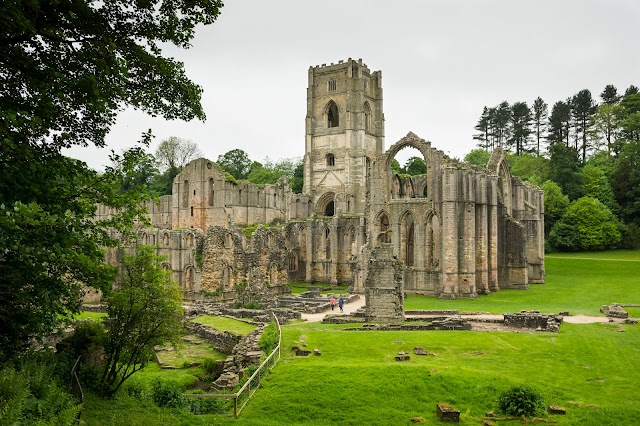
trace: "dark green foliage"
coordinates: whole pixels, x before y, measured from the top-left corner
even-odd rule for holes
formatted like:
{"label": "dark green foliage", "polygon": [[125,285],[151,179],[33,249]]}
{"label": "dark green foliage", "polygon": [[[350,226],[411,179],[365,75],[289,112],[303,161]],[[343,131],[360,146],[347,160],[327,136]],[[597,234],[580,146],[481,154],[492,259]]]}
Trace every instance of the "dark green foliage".
{"label": "dark green foliage", "polygon": [[66,386],[60,382],[55,373],[56,365],[52,354],[31,353],[24,357],[14,365],[7,363],[0,369],[0,424],[5,425],[37,424],[42,425],[73,425],[81,407],[66,390]]}
{"label": "dark green foliage", "polygon": [[228,409],[227,403],[225,399],[217,398],[186,398],[185,405],[187,410],[196,415],[213,414],[218,414],[226,412]]}
{"label": "dark green foliage", "polygon": [[278,339],[277,328],[275,322],[271,322],[265,328],[259,340],[258,344],[265,354],[269,355],[278,344]]}
{"label": "dark green foliage", "polygon": [[403,169],[408,175],[414,176],[428,173],[427,172],[427,167],[423,159],[419,157],[413,156],[407,160]]}
{"label": "dark green foliage", "polygon": [[304,164],[302,160],[296,165],[292,178],[291,176],[289,182],[292,192],[296,194],[302,193],[303,189],[304,179]]}
{"label": "dark green foliage", "polygon": [[[572,97],[571,102],[573,118],[575,119],[576,144],[575,148],[581,152],[581,159],[582,163],[586,163],[586,158],[588,146],[588,137],[592,124],[590,118],[596,111],[596,104],[592,97],[591,92],[587,89],[585,89],[580,91]],[[580,141],[580,146],[578,146],[578,141]]]}
{"label": "dark green foliage", "polygon": [[135,254],[123,256],[123,273],[118,286],[106,298],[108,305],[106,361],[101,380],[104,394],[112,396],[126,380],[154,357],[154,346],[177,342],[182,332],[182,302],[179,288],[171,279],[170,273],[162,268],[163,258],[156,255],[155,250],[150,246],[142,245],[137,247]]}
{"label": "dark green foliage", "polygon": [[237,180],[241,180],[246,179],[251,170],[252,162],[246,152],[240,149],[233,149],[218,157],[217,164],[224,170],[233,176]]}
{"label": "dark green foliage", "polygon": [[[23,349],[30,338],[47,335],[77,312],[83,284],[105,289],[111,284],[115,270],[104,263],[103,247],[115,244],[108,234],[110,227],[123,232],[132,226],[142,200],[149,198],[136,180],[145,174],[142,169],[133,175],[111,166],[101,174],[89,169],[84,163],[64,157],[61,150],[70,146],[105,145],[105,136],[115,122],[117,112],[128,106],[170,119],[205,118],[200,102],[202,89],[187,78],[183,64],[161,55],[164,46],[172,44],[180,48],[189,48],[196,24],[213,24],[223,4],[217,0],[179,0],[170,2],[114,0],[106,2],[12,1],[0,3],[1,28],[0,41],[0,248],[0,358],[7,358]],[[97,202],[119,210],[120,214],[107,221],[94,221]],[[147,132],[141,137],[147,144],[151,136]],[[144,164],[145,158],[140,158],[135,164]]]}
{"label": "dark green foliage", "polygon": [[515,150],[515,155],[520,155],[530,150],[530,135],[534,132],[531,128],[532,117],[531,112],[526,102],[516,102],[511,107],[510,129],[508,142],[508,146],[513,150]]}
{"label": "dark green foliage", "polygon": [[545,191],[544,197],[545,203],[545,233],[547,236],[551,228],[564,214],[569,204],[569,200],[567,196],[563,194],[560,187],[554,181],[547,180],[541,185],[541,189]]}
{"label": "dark green foliage", "polygon": [[546,158],[530,153],[523,153],[520,155],[516,155],[508,154],[509,165],[512,175],[518,177],[535,185],[539,185],[549,179],[550,160]]}
{"label": "dark green foliage", "polygon": [[521,416],[532,417],[543,413],[545,408],[543,399],[539,393],[534,389],[526,385],[519,385],[511,388],[500,394],[498,401],[498,408],[500,412],[514,416]]}
{"label": "dark green foliage", "polygon": [[159,379],[153,382],[151,394],[153,402],[160,407],[175,408],[182,408],[185,404],[185,399],[182,394],[182,390],[173,382],[164,382]]}
{"label": "dark green foliage", "polygon": [[541,154],[541,143],[543,139],[543,135],[547,127],[548,123],[548,107],[547,103],[543,101],[539,96],[535,100],[532,106],[532,118],[533,132],[535,139],[535,151],[538,156]]}
{"label": "dark green foliage", "polygon": [[577,150],[562,143],[556,143],[549,146],[550,160],[549,178],[558,184],[561,188],[563,193],[567,195],[571,201],[583,196],[583,192],[580,169],[580,164]]}
{"label": "dark green foliage", "polygon": [[616,218],[604,204],[597,200],[590,197],[582,197],[569,205],[560,221],[553,226],[549,235],[549,240],[552,246],[560,250],[572,251],[579,250],[602,250],[616,247],[621,239],[620,225]]}
{"label": "dark green foliage", "polygon": [[610,84],[605,87],[600,96],[604,104],[610,105],[614,105],[618,103],[621,97],[617,94],[617,89],[614,85]]}
{"label": "dark green foliage", "polygon": [[217,369],[217,365],[215,360],[211,358],[204,358],[203,363],[203,367],[208,374],[213,374],[215,373]]}
{"label": "dark green foliage", "polygon": [[553,106],[549,119],[549,126],[547,138],[550,144],[563,143],[568,146],[569,142],[569,132],[571,120],[571,107],[568,102],[558,101]]}
{"label": "dark green foliage", "polygon": [[485,149],[481,148],[477,148],[472,150],[464,156],[464,161],[479,166],[486,167],[489,161],[491,154]]}

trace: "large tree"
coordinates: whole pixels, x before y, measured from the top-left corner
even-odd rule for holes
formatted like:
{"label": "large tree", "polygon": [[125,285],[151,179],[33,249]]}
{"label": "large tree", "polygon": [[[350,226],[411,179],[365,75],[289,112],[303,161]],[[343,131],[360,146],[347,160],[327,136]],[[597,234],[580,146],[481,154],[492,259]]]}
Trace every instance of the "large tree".
{"label": "large tree", "polygon": [[516,155],[520,155],[529,150],[530,136],[532,133],[531,125],[532,119],[531,111],[525,102],[516,102],[511,107],[511,116],[510,121],[511,129],[509,139],[509,146],[513,148],[514,146]]}
{"label": "large tree", "polygon": [[[108,228],[113,227],[123,230],[132,224],[140,201],[145,195],[138,186],[122,193],[122,172],[110,167],[103,175],[91,170],[84,163],[64,157],[60,149],[74,145],[105,145],[105,136],[115,121],[117,112],[128,106],[171,119],[205,118],[200,104],[201,88],[187,78],[182,63],[162,56],[162,46],[168,43],[184,48],[189,47],[196,24],[211,24],[219,16],[220,0],[130,1],[126,0],[94,1],[33,1],[0,2],[0,170],[0,352],[0,357],[10,355],[27,342],[29,337],[46,335],[71,312],[77,311],[83,285],[108,286],[114,270],[106,265],[101,247],[115,243],[109,237]],[[118,209],[120,214],[106,221],[94,221],[97,202]]]}
{"label": "large tree", "polygon": [[157,184],[157,188],[161,195],[170,195],[172,191],[173,180],[181,171],[184,166],[192,160],[198,158],[201,154],[197,144],[190,140],[181,138],[174,136],[169,137],[169,138],[162,140],[156,149],[155,153],[155,157],[160,168],[161,172],[156,180]]}
{"label": "large tree", "polygon": [[246,152],[240,149],[234,149],[218,156],[217,164],[227,172],[231,174],[234,178],[239,180],[247,178],[251,170],[251,167],[253,163]]}
{"label": "large tree", "polygon": [[570,200],[574,200],[583,196],[582,180],[582,176],[580,172],[580,166],[579,155],[577,150],[562,143],[556,143],[549,147],[550,158],[549,171],[549,177],[562,188],[562,192],[568,196]]}
{"label": "large tree", "polygon": [[179,286],[171,280],[171,272],[164,270],[162,263],[165,259],[156,255],[153,246],[139,245],[134,254],[125,255],[123,261],[123,270],[115,290],[111,291],[106,298],[108,316],[106,320],[107,338],[105,351],[106,359],[101,381],[105,395],[113,395],[125,381],[155,357],[154,346],[163,345],[167,343],[177,344],[179,338],[182,333],[182,300]]}
{"label": "large tree", "polygon": [[574,95],[571,102],[573,115],[576,125],[576,140],[580,142],[580,146],[575,146],[581,153],[582,158],[581,158],[583,165],[586,161],[586,157],[588,146],[588,137],[591,127],[591,116],[596,112],[596,104],[589,90],[585,89]]}
{"label": "large tree", "polygon": [[536,153],[539,157],[540,153],[540,144],[547,126],[548,112],[548,105],[539,97],[535,99],[532,108],[532,121],[534,129],[534,133],[536,142]]}
{"label": "large tree", "polygon": [[549,126],[547,138],[550,144],[564,142],[568,147],[569,143],[569,132],[571,120],[571,107],[568,102],[558,101],[553,105],[549,120]]}

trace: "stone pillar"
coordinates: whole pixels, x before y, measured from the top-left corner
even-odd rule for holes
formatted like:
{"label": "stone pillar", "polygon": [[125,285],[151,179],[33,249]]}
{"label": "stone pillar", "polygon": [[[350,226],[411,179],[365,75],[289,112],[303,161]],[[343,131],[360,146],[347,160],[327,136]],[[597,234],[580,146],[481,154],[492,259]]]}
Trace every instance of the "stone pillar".
{"label": "stone pillar", "polygon": [[380,247],[373,249],[369,260],[368,271],[365,286],[365,317],[367,322],[400,323],[404,321],[403,295],[404,291],[404,266],[393,253],[393,245],[389,243],[381,243]]}
{"label": "stone pillar", "polygon": [[444,298],[451,299],[455,298],[458,293],[459,267],[458,260],[459,234],[457,201],[458,197],[458,173],[454,168],[449,168],[444,171],[443,194],[442,220],[443,244],[442,251],[443,255],[442,262],[443,287],[439,297]]}
{"label": "stone pillar", "polygon": [[487,177],[477,173],[476,178],[475,232],[475,237],[476,255],[475,262],[476,284],[476,291],[480,294],[487,294],[490,292],[489,285],[489,267],[488,263],[489,259],[488,240],[487,196]]}
{"label": "stone pillar", "polygon": [[497,184],[498,180],[497,176],[487,176],[487,254],[488,276],[489,291],[500,291],[498,279],[498,230],[497,228],[499,212],[497,196]]}
{"label": "stone pillar", "polygon": [[316,233],[315,221],[312,219],[308,219],[306,223],[306,252],[307,256],[305,267],[305,282],[313,282],[313,276],[312,271],[315,260],[314,251],[313,252],[314,245],[313,243]]}
{"label": "stone pillar", "polygon": [[331,284],[334,285],[338,283],[337,277],[338,263],[340,260],[338,246],[339,248],[338,229],[338,218],[334,216],[334,217],[329,225],[330,233],[330,238],[331,248],[330,246],[331,261],[330,274]]}

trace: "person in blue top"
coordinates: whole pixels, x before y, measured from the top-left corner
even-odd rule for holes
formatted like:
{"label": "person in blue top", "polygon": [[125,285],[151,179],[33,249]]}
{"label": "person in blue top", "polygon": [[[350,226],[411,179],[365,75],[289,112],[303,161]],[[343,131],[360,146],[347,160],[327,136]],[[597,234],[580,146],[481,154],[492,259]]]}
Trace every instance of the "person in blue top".
{"label": "person in blue top", "polygon": [[341,296],[338,302],[338,305],[340,309],[340,312],[343,312],[344,300]]}

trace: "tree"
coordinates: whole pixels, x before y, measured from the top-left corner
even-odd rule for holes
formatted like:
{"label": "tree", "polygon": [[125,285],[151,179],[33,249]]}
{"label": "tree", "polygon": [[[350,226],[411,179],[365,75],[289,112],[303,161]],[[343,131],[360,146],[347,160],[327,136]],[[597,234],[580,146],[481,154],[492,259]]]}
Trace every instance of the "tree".
{"label": "tree", "polygon": [[[105,263],[103,247],[118,244],[110,235],[109,229],[125,230],[130,228],[143,211],[142,201],[150,198],[144,187],[135,186],[123,191],[122,182],[140,151],[129,152],[127,162],[114,154],[111,161],[119,167],[109,167],[101,174],[87,168],[85,163],[62,156],[57,149],[42,145],[38,150],[10,144],[10,148],[30,156],[25,159],[17,158],[13,161],[5,161],[0,170],[0,247],[4,247],[0,253],[0,358],[11,356],[25,347],[29,338],[49,335],[58,326],[79,310],[83,287],[87,285],[105,290],[110,286],[116,269]],[[120,211],[107,219],[95,220],[96,206],[100,202]]]}
{"label": "tree", "polygon": [[297,163],[292,177],[290,177],[290,186],[293,193],[297,194],[302,193],[303,189],[304,181],[304,164],[301,158]]}
{"label": "tree", "polygon": [[141,147],[135,147],[122,152],[118,159],[118,163],[112,166],[119,172],[121,191],[127,191],[136,188],[141,188],[143,192],[149,191],[156,193],[158,189],[157,184],[159,177],[159,171],[156,165],[156,158],[151,154],[145,153]]}
{"label": "tree", "polygon": [[601,202],[615,214],[619,210],[619,206],[615,200],[615,197],[611,186],[603,170],[591,164],[586,164],[581,171],[584,191],[584,195],[597,199]]}
{"label": "tree", "polygon": [[404,168],[404,172],[412,176],[420,175],[427,173],[427,167],[423,159],[417,156],[413,156],[408,159],[405,164]]}
{"label": "tree", "polygon": [[618,221],[610,210],[603,204],[597,200],[590,197],[583,197],[572,202],[559,222],[554,225],[549,235],[550,243],[556,248],[567,251],[584,250],[601,250],[613,248],[621,241],[621,235]]}
{"label": "tree", "polygon": [[495,112],[493,124],[494,124],[495,145],[493,146],[506,148],[506,144],[509,139],[509,124],[511,120],[511,109],[507,101],[504,101],[496,107]]}
{"label": "tree", "polygon": [[281,177],[285,176],[291,180],[294,176],[296,169],[301,162],[299,159],[285,159],[275,162],[271,161],[268,157],[264,159],[264,164],[254,161],[251,166],[247,179],[250,182],[258,184],[275,184]]}
{"label": "tree", "polygon": [[246,179],[251,169],[252,164],[253,164],[246,152],[240,149],[233,149],[218,157],[217,164],[224,170],[232,175],[235,179],[239,180]]}
{"label": "tree", "polygon": [[571,105],[567,102],[559,101],[554,104],[549,120],[549,131],[547,138],[550,144],[554,144],[560,142],[564,142],[568,147],[569,143],[569,133],[571,118]]}
{"label": "tree", "polygon": [[548,235],[551,228],[564,214],[569,204],[569,200],[567,196],[563,194],[561,189],[555,182],[548,180],[541,185],[541,188],[544,192],[544,201],[545,213],[544,217],[545,221],[545,234]]}
{"label": "tree", "polygon": [[640,93],[640,88],[639,90],[637,86],[631,85],[626,89],[625,94],[625,96],[636,94]]}
{"label": "tree", "polygon": [[494,147],[491,144],[491,128],[493,120],[493,116],[495,113],[495,109],[493,108],[490,109],[485,106],[478,122],[474,128],[480,133],[473,135],[473,139],[478,141],[478,146],[486,150]]}
{"label": "tree", "polygon": [[486,167],[489,161],[490,157],[490,153],[486,149],[478,148],[479,149],[474,149],[465,155],[464,160],[465,162],[479,166]]}
{"label": "tree", "polygon": [[[581,141],[580,150],[582,154],[582,163],[586,163],[586,156],[588,145],[588,137],[591,125],[591,116],[596,112],[596,105],[589,90],[585,89],[573,96],[571,104],[572,104],[572,112],[577,125],[576,126],[576,140],[580,139]],[[578,149],[577,144],[575,149]]]}
{"label": "tree", "polygon": [[156,255],[153,246],[138,245],[134,254],[124,255],[123,264],[123,271],[115,290],[111,291],[106,298],[108,317],[106,321],[107,332],[106,361],[101,379],[104,395],[112,396],[129,377],[144,367],[146,363],[154,359],[154,346],[164,345],[168,343],[177,344],[182,332],[182,299],[178,285],[171,280],[171,272],[164,270],[162,266],[163,258]]}
{"label": "tree", "polygon": [[635,140],[627,143],[623,146],[617,160],[616,165],[611,178],[612,185],[617,201],[621,207],[621,215],[626,223],[634,223],[640,226],[640,141]]}
{"label": "tree", "polygon": [[516,102],[511,107],[510,125],[511,125],[509,141],[510,146],[515,146],[515,151],[516,155],[520,155],[527,151],[529,143],[529,138],[532,133],[531,126],[531,112],[528,106],[525,102]]}
{"label": "tree", "polygon": [[547,180],[549,176],[550,164],[550,160],[546,158],[537,156],[530,153],[525,153],[521,155],[508,154],[510,168],[511,174],[536,185],[538,185]]}
{"label": "tree", "polygon": [[198,146],[192,140],[184,139],[174,136],[172,136],[160,142],[155,152],[155,156],[163,172],[169,169],[180,170],[191,161],[201,156]]}
{"label": "tree", "polygon": [[189,48],[196,24],[212,24],[218,15],[222,2],[218,0],[176,0],[169,3],[157,1],[133,2],[126,0],[114,0],[106,2],[20,2],[1,2],[0,12],[4,18],[0,42],[0,112],[0,135],[14,141],[45,142],[57,147],[93,144],[104,147],[104,137],[115,121],[117,112],[126,105],[169,119],[206,118],[200,103],[201,88],[187,78],[182,63],[161,55],[161,43],[171,43],[181,48]]}
{"label": "tree", "polygon": [[614,85],[608,84],[600,95],[604,105],[615,105],[620,101],[620,97],[617,92],[617,89]]}
{"label": "tree", "polygon": [[568,196],[570,200],[574,200],[583,196],[583,189],[581,185],[580,163],[577,150],[562,143],[557,143],[549,146],[550,162],[549,177],[562,188],[562,192]]}
{"label": "tree", "polygon": [[548,105],[539,97],[535,99],[532,108],[532,120],[534,128],[534,132],[536,143],[536,154],[540,157],[540,144],[542,137],[542,135],[545,130],[547,126],[548,109]]}
{"label": "tree", "polygon": [[[604,144],[608,153],[616,153],[620,150],[615,143],[617,136],[620,132],[623,113],[623,106],[605,103],[597,108],[591,119],[592,123],[591,130],[591,136],[595,143],[596,148],[600,147]],[[604,143],[598,142],[602,140]]]}
{"label": "tree", "polygon": [[[140,202],[150,196],[137,187],[122,192],[122,171],[111,166],[100,175],[81,162],[64,157],[60,149],[74,145],[105,145],[104,137],[115,121],[117,112],[128,106],[170,119],[206,118],[200,103],[201,88],[187,78],[182,63],[162,56],[161,47],[170,43],[182,48],[189,47],[196,25],[213,23],[222,4],[219,0],[177,0],[170,2],[113,0],[106,2],[0,2],[3,26],[0,32],[0,248],[0,357],[8,357],[25,346],[29,338],[46,335],[78,309],[83,285],[108,288],[115,270],[104,262],[103,247],[117,243],[110,237],[110,229],[126,231],[142,211]],[[94,220],[97,202],[120,212],[107,220]],[[145,133],[141,139],[147,143],[152,135]]]}

